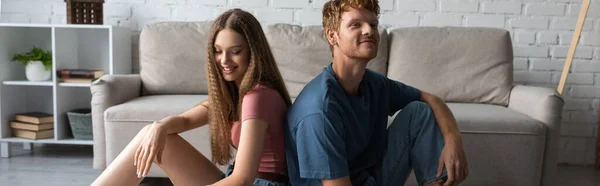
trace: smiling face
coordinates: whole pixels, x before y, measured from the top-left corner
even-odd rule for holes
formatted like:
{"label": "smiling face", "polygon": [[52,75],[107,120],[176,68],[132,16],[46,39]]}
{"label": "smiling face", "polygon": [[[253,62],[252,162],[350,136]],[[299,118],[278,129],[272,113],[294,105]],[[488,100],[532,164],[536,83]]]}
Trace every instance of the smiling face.
{"label": "smiling face", "polygon": [[379,39],[378,24],[378,20],[376,14],[364,8],[349,8],[341,14],[341,19],[338,31],[332,30],[328,33],[330,40],[333,40],[333,44],[338,46],[338,52],[350,58],[364,59],[368,61],[376,57],[377,56]]}
{"label": "smiling face", "polygon": [[249,59],[249,51],[248,46],[243,36],[234,31],[230,29],[222,29],[217,35],[215,39],[214,46],[215,51],[214,52],[215,62],[218,63],[218,68],[222,73],[225,81],[233,81],[239,86],[248,67]]}

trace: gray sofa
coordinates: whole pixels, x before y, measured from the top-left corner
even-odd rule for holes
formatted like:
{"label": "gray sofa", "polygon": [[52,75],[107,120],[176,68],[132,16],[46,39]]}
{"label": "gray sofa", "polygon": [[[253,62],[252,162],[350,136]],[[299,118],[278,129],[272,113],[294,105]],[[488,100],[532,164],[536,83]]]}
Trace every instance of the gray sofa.
{"label": "gray sofa", "polygon": [[[492,28],[435,27],[420,27],[416,28],[380,29],[381,38],[378,57],[369,63],[368,68],[443,98],[448,104],[458,122],[469,164],[469,178],[461,185],[552,185],[556,174],[561,115],[563,101],[553,88],[513,85],[512,50],[510,34],[505,30]],[[91,85],[94,134],[94,168],[103,169],[111,162],[143,126],[167,116],[180,114],[208,97],[205,74],[206,40],[210,22],[161,22],[144,27],[140,36],[140,73],[133,75],[118,75],[104,76]],[[291,96],[296,97],[305,84],[322,71],[323,67],[331,62],[332,58],[320,26],[301,26],[282,24],[274,24],[265,28],[268,39]],[[180,134],[203,154],[210,158],[210,150],[207,126]],[[158,166],[152,166],[149,177],[166,177]]]}

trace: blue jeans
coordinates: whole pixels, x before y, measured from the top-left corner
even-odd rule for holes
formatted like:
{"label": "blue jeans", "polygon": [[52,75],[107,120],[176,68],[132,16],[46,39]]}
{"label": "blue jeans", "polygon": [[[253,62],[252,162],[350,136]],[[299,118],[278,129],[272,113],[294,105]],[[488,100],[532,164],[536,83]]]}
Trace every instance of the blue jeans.
{"label": "blue jeans", "polygon": [[423,102],[415,101],[410,103],[403,109],[398,114],[387,130],[388,139],[387,146],[382,163],[376,171],[374,176],[369,177],[363,185],[383,185],[387,186],[398,185],[403,185],[406,181],[412,169],[414,170],[417,181],[420,186],[441,179],[445,180],[447,178],[445,168],[441,177],[436,177],[441,152],[444,145],[443,137],[434,116],[433,112],[428,104]]}
{"label": "blue jeans", "polygon": [[[253,186],[287,186],[286,184],[269,180],[264,179],[260,178],[255,178],[254,183],[253,181]],[[225,174],[224,174],[222,178],[224,178],[228,176],[230,176],[233,171],[234,165],[230,165],[228,168],[228,169]]]}

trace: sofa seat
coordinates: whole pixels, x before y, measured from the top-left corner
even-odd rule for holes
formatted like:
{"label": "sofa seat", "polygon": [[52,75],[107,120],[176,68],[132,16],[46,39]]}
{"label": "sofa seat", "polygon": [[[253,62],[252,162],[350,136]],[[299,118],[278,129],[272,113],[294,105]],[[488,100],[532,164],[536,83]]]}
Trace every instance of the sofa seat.
{"label": "sofa seat", "polygon": [[[486,185],[539,185],[541,178],[541,172],[543,161],[544,148],[546,132],[546,125],[539,121],[520,113],[506,107],[487,104],[459,103],[447,103],[454,115],[462,134],[463,146],[468,160],[469,178],[460,185],[481,185],[483,182]],[[415,183],[412,174],[407,184]]]}
{"label": "sofa seat", "polygon": [[[144,96],[133,99],[125,103],[114,106],[107,109],[104,115],[106,134],[106,144],[112,148],[107,148],[107,158],[111,163],[117,156],[143,127],[155,121],[166,117],[180,114],[186,111],[208,98],[208,95],[154,95],[152,96]],[[179,134],[187,141],[207,157],[211,157],[210,146],[209,126],[205,126]],[[155,163],[149,172],[148,177],[165,177],[167,176]],[[220,169],[225,170],[227,166],[221,166]]]}
{"label": "sofa seat", "polygon": [[520,134],[524,135],[541,136],[546,136],[546,125],[539,121],[525,115],[503,106],[487,104],[457,103],[447,103],[453,113],[462,133],[469,133],[480,134],[484,133],[495,134],[503,134],[507,135],[511,134],[516,135]]}
{"label": "sofa seat", "polygon": [[139,122],[151,122],[162,119],[166,117],[180,114],[190,109],[204,100],[208,98],[208,95],[154,95],[150,96],[144,96],[133,99],[131,101],[117,105],[106,110],[104,117],[105,121],[116,121]]}

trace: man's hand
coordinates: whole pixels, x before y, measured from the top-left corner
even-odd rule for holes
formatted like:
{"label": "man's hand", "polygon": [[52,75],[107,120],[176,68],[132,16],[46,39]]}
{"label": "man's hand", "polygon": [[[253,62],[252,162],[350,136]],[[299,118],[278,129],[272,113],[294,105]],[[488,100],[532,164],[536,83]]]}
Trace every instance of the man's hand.
{"label": "man's hand", "polygon": [[439,164],[437,173],[437,177],[441,177],[444,167],[446,168],[448,178],[444,185],[444,186],[448,186],[457,185],[466,179],[468,175],[468,167],[466,159],[466,156],[462,147],[462,142],[460,137],[448,137],[442,150],[439,161]]}

